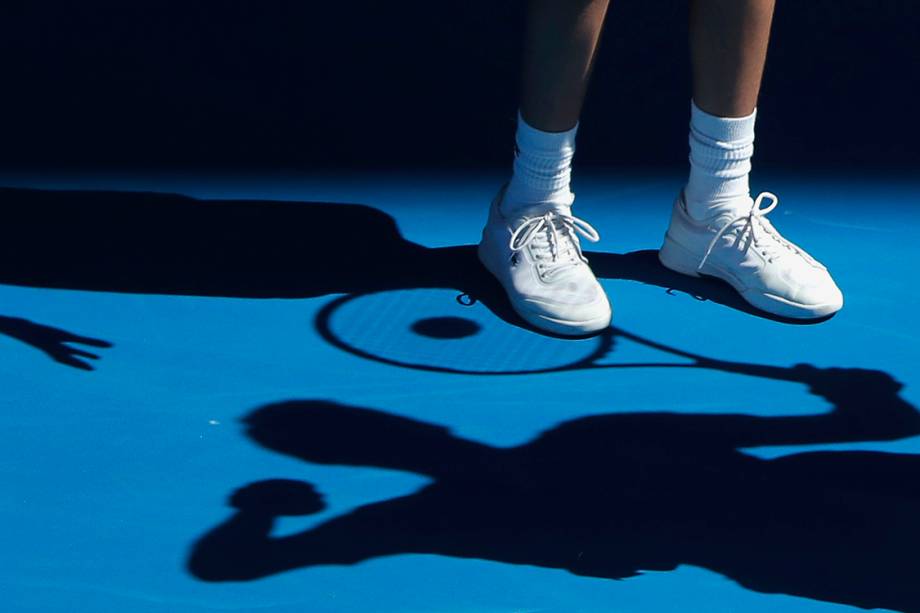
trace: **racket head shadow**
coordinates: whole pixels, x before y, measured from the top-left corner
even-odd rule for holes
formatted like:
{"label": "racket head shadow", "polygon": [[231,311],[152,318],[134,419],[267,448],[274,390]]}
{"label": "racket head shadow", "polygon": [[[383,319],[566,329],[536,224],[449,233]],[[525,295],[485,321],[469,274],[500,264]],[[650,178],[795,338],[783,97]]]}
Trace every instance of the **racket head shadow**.
{"label": "racket head shadow", "polygon": [[614,347],[615,331],[611,328],[595,336],[575,339],[543,335],[523,327],[510,325],[481,302],[467,300],[454,289],[404,289],[342,296],[327,303],[316,315],[315,328],[324,340],[347,353],[388,365],[433,372],[474,375],[517,375],[550,373],[592,367]]}

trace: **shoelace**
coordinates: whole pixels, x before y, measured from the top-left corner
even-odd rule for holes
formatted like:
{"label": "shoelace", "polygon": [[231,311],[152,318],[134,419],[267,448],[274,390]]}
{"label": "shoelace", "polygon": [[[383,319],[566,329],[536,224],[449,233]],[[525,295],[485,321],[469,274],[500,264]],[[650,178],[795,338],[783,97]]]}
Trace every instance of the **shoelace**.
{"label": "shoelace", "polygon": [[545,270],[547,276],[555,275],[562,269],[577,265],[581,262],[588,262],[583,254],[576,234],[580,234],[593,243],[600,240],[599,233],[587,222],[579,218],[554,211],[550,211],[541,216],[530,218],[513,231],[509,243],[512,252],[520,251],[532,243],[541,248],[549,248],[551,259],[554,266]]}
{"label": "shoelace", "polygon": [[[746,228],[750,228],[752,247],[758,250],[772,262],[774,257],[781,255],[781,250],[785,250],[799,255],[809,263],[824,270],[824,266],[810,256],[798,246],[782,237],[772,226],[765,216],[776,208],[779,200],[777,196],[769,192],[761,192],[753,203],[750,211],[734,217],[718,231],[709,244],[707,249],[697,268],[697,272],[700,272],[720,239],[739,222],[745,222],[739,229],[737,241],[742,237]],[[771,202],[765,209],[760,206],[765,198],[770,198]]]}

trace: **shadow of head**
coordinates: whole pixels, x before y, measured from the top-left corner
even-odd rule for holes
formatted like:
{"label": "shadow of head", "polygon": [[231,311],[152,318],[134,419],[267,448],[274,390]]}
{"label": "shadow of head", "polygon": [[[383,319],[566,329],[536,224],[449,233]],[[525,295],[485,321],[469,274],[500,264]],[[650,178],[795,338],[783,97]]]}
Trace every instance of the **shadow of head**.
{"label": "shadow of head", "polygon": [[404,469],[408,466],[420,472],[430,472],[421,461],[427,455],[431,464],[441,464],[453,459],[450,447],[439,447],[440,443],[451,438],[446,428],[399,417],[382,412],[324,401],[292,401],[269,405],[243,419],[247,435],[260,446],[313,463],[362,466],[375,465],[384,458],[391,468]]}

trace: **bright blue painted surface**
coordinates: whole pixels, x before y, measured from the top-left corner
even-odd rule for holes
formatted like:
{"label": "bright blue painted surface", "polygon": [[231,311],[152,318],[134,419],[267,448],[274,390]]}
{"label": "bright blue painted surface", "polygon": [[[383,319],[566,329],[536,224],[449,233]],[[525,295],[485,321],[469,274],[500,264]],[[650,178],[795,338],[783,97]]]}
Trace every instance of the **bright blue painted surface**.
{"label": "bright blue painted surface", "polygon": [[[0,591],[5,611],[205,611],[209,610],[517,612],[521,611],[728,612],[856,610],[805,598],[751,591],[714,572],[690,565],[619,581],[576,576],[562,570],[433,555],[379,557],[355,566],[318,566],[244,583],[204,583],[186,573],[185,560],[196,539],[231,515],[225,502],[232,490],[257,480],[283,478],[312,482],[329,506],[318,515],[280,519],[276,534],[292,534],[369,503],[412,493],[430,479],[401,471],[305,463],[259,447],[246,437],[239,420],[261,406],[287,400],[325,399],[447,427],[458,436],[497,446],[519,445],[562,422],[589,414],[663,411],[703,414],[804,415],[822,412],[830,405],[797,384],[708,370],[582,368],[544,374],[489,376],[423,371],[364,359],[326,343],[313,328],[314,317],[337,295],[300,299],[268,299],[135,294],[0,285],[0,314],[112,342],[92,373],[71,368],[16,340],[0,335],[0,374],[3,444],[0,448]],[[918,184],[794,180],[780,177],[768,184],[782,199],[775,216],[781,230],[829,265],[847,297],[844,312],[820,325],[798,326],[774,322],[659,287],[616,278],[602,281],[614,304],[616,326],[642,337],[712,358],[778,366],[855,367],[885,371],[906,385],[901,397],[920,405],[920,334],[916,326]],[[456,290],[407,288],[356,298],[334,314],[330,328],[344,341],[388,359],[472,370],[552,368],[590,355],[597,340],[565,341],[539,336],[501,321],[481,304],[459,305]],[[340,177],[326,178],[76,178],[4,177],[4,186],[151,190],[209,198],[344,202],[373,206],[394,218],[404,238],[430,248],[474,243],[498,177]],[[623,252],[657,248],[679,177],[582,178],[576,212],[595,224],[604,239],[597,251]],[[920,437],[895,441],[759,448],[750,452],[765,459],[808,449],[861,449],[920,454]],[[475,321],[482,329],[470,337],[438,341],[411,332],[413,322],[430,317],[458,317]],[[341,253],[316,253],[314,266],[335,258],[370,257],[345,227],[303,227],[304,242],[315,232],[340,236]],[[601,364],[682,360],[623,339]]]}

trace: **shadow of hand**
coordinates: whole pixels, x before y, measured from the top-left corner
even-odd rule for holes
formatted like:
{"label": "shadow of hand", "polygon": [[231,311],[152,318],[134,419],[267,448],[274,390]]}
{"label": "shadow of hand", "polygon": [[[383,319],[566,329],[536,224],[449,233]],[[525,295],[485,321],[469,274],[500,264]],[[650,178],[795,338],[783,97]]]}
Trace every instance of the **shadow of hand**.
{"label": "shadow of hand", "polygon": [[96,348],[110,348],[112,344],[103,340],[81,336],[56,328],[32,322],[26,319],[0,316],[0,333],[25,343],[43,352],[56,362],[81,370],[91,371],[95,369],[88,360],[99,360],[99,355],[77,348],[70,346],[70,344],[78,344]]}

